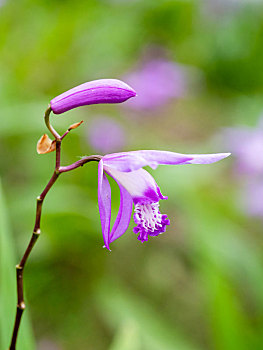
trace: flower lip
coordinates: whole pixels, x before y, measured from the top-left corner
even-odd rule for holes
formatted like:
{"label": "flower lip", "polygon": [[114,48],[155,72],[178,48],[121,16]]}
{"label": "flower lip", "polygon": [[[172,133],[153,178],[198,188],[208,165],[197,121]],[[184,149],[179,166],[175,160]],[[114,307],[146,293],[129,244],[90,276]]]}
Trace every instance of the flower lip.
{"label": "flower lip", "polygon": [[137,238],[142,242],[147,241],[148,239],[148,235],[153,236],[158,236],[166,231],[166,226],[171,224],[169,219],[168,219],[166,214],[161,214],[159,210],[159,202],[154,202],[150,203],[137,203],[135,206],[134,220],[137,225],[133,230],[134,234],[139,234]]}
{"label": "flower lip", "polygon": [[60,114],[70,110],[77,107],[87,105],[107,103],[120,103],[125,101],[132,97],[136,97],[136,92],[128,85],[120,80],[114,79],[100,79],[98,80],[90,81],[73,88],[52,99],[50,103],[51,107],[54,114]]}

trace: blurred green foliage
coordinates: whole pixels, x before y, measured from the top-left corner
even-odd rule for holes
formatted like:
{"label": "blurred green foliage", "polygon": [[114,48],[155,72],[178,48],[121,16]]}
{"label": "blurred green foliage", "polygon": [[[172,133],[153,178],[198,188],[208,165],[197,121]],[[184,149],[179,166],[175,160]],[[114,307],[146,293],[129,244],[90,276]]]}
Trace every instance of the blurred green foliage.
{"label": "blurred green foliage", "polygon": [[[161,203],[161,210],[168,213],[172,223],[165,234],[141,245],[130,230],[113,244],[111,254],[103,249],[97,202],[97,165],[93,164],[61,176],[43,204],[42,235],[33,251],[25,271],[26,303],[39,349],[48,349],[42,344],[53,343],[56,349],[165,350],[211,349],[220,350],[250,349],[259,350],[263,349],[263,331],[262,222],[244,217],[235,201],[239,185],[230,172],[231,159],[209,166],[159,167],[153,174],[169,201]],[[11,260],[1,265],[1,287],[12,288],[6,297],[6,307],[15,307],[13,284],[14,272],[10,266],[14,264],[12,254],[16,251],[16,261],[21,257],[31,234],[35,208],[35,199],[47,182],[53,170],[54,154],[37,156],[36,142],[45,131],[43,113],[52,97],[80,83],[98,78],[119,78],[138,65],[148,47],[159,46],[167,50],[169,59],[198,68],[203,83],[191,94],[164,107],[150,116],[139,112],[135,115],[122,107],[110,105],[85,107],[51,118],[58,130],[63,131],[71,124],[82,119],[86,122],[65,139],[62,152],[63,164],[68,164],[91,152],[85,129],[97,115],[105,114],[121,123],[127,132],[127,149],[167,149],[185,153],[201,153],[229,151],[216,146],[213,137],[222,127],[237,124],[254,125],[262,111],[263,77],[263,8],[261,2],[237,1],[234,9],[225,3],[218,12],[211,1],[171,0],[104,0],[80,1],[6,0],[0,9],[0,110],[2,123],[0,129],[0,172],[6,197],[13,239],[4,227],[1,231],[1,255]],[[1,307],[2,333],[13,327],[13,312]],[[117,186],[112,182],[113,208],[117,214],[119,200]],[[8,239],[9,248],[4,250],[2,238]],[[21,350],[26,331],[21,329]],[[1,228],[5,215],[1,204]]]}

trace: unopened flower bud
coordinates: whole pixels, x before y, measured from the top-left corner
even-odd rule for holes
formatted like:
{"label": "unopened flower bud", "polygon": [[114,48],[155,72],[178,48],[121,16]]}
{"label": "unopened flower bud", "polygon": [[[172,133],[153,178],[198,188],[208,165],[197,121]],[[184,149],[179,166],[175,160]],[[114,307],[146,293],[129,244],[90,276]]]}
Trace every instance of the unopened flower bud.
{"label": "unopened flower bud", "polygon": [[52,99],[50,103],[52,111],[56,114],[60,114],[77,107],[87,105],[107,103],[119,103],[123,102],[132,97],[136,96],[136,92],[129,86],[123,82],[119,80],[113,79],[101,79],[82,84]]}

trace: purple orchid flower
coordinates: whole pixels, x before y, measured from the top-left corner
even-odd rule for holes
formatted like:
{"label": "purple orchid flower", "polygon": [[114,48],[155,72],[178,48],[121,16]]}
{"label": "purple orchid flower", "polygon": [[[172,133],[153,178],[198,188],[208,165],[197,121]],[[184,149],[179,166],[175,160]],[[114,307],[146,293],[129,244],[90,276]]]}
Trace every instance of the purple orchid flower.
{"label": "purple orchid flower", "polygon": [[263,116],[259,120],[258,125],[254,127],[250,127],[244,126],[228,128],[224,129],[221,136],[224,143],[236,157],[236,166],[235,170],[237,175],[243,174],[256,176],[263,174],[263,162],[259,161],[259,157],[263,152]]}
{"label": "purple orchid flower", "polygon": [[90,144],[95,150],[104,154],[106,153],[115,152],[121,150],[126,145],[127,136],[123,127],[117,121],[106,116],[96,116],[96,119],[95,119],[89,123],[89,127],[87,131],[87,137]]}
{"label": "purple orchid flower", "polygon": [[252,178],[242,184],[241,192],[239,202],[240,206],[241,204],[241,208],[248,216],[252,217],[263,218],[263,182],[261,178]]}
{"label": "purple orchid flower", "polygon": [[[109,245],[127,231],[130,222],[133,202],[135,207],[134,220],[137,225],[133,230],[138,235],[138,239],[142,242],[147,241],[149,236],[157,236],[165,231],[170,222],[166,215],[159,212],[159,201],[168,198],[162,195],[160,189],[152,176],[147,171],[141,168],[148,165],[155,170],[159,164],[171,165],[182,164],[208,164],[216,162],[224,158],[228,157],[230,153],[190,155],[164,151],[148,150],[143,150],[110,154],[103,156],[99,163],[98,170],[98,202],[104,242],[106,248],[110,250]],[[118,184],[120,191],[120,205],[116,220],[111,230],[110,228],[111,214],[111,189],[106,174],[112,177]]]}
{"label": "purple orchid flower", "polygon": [[152,59],[144,63],[140,70],[128,74],[125,78],[126,81],[134,86],[138,94],[136,100],[131,103],[125,104],[132,109],[150,111],[162,106],[174,98],[178,98],[184,96],[186,92],[188,83],[188,76],[186,68],[183,66],[168,60],[162,59]]}
{"label": "purple orchid flower", "polygon": [[203,2],[203,7],[205,11],[208,15],[220,18],[227,15],[233,14],[237,11],[243,6],[242,1],[232,0],[207,0]]}
{"label": "purple orchid flower", "polygon": [[128,85],[121,81],[116,79],[101,79],[84,83],[65,92],[51,100],[50,104],[52,110],[54,114],[60,114],[70,110],[77,107],[86,105],[108,103],[119,103],[123,102],[132,97],[136,96],[136,92]]}

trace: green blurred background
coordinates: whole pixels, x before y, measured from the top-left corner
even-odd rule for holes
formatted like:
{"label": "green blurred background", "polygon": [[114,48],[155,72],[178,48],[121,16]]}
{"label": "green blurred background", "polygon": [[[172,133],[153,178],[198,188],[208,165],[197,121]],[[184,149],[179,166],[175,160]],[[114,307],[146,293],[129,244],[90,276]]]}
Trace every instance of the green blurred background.
{"label": "green blurred background", "polygon": [[[114,105],[82,107],[51,119],[61,133],[71,124],[83,119],[84,124],[65,139],[62,152],[63,164],[71,164],[80,156],[99,153],[89,142],[89,126],[103,115],[119,124],[125,133],[123,150],[148,149],[163,149],[184,153],[228,152],[227,146],[217,141],[216,135],[225,127],[240,125],[256,126],[263,108],[263,7],[261,2],[240,0],[230,1],[107,0],[101,1],[8,0],[0,2],[0,175],[2,184],[0,209],[1,258],[0,263],[0,347],[7,350],[15,313],[15,265],[21,256],[31,235],[34,220],[35,198],[42,191],[53,171],[55,153],[36,155],[36,143],[45,131],[43,114],[50,100],[57,95],[83,82],[100,78],[123,78],[137,68],[155,50],[165,53],[166,58],[188,69],[188,93],[173,99],[153,111],[136,110]],[[161,211],[169,215],[171,223],[166,233],[141,245],[132,232],[132,223],[126,234],[112,244],[110,253],[103,248],[97,201],[97,164],[91,164],[60,177],[44,203],[42,221],[42,234],[25,268],[25,292],[27,308],[19,337],[18,350],[68,350],[72,349],[147,350],[258,350],[263,349],[263,253],[262,219],[247,216],[238,206],[238,196],[241,180],[236,180],[234,166],[235,156],[219,163],[204,166],[160,167],[152,173],[168,200],[161,203]],[[118,211],[119,193],[116,184],[112,183],[114,215]]]}

